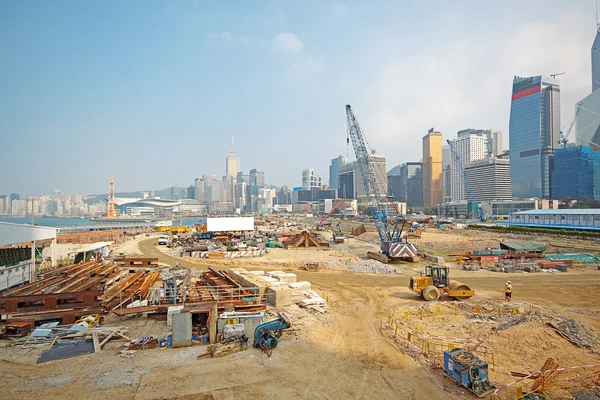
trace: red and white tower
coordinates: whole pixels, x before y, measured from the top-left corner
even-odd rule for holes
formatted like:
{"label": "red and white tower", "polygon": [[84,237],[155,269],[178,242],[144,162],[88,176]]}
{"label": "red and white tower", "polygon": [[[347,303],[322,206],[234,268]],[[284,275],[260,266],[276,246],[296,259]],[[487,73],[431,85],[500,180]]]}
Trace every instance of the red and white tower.
{"label": "red and white tower", "polygon": [[114,179],[112,174],[111,173],[109,183],[108,202],[107,217],[116,217],[115,212],[114,191]]}

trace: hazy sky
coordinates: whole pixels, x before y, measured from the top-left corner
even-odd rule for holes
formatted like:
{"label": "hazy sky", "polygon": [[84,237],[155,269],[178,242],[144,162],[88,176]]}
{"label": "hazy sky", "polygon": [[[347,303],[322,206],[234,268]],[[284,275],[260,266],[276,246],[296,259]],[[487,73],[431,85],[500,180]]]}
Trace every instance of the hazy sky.
{"label": "hazy sky", "polygon": [[106,193],[109,173],[114,173],[117,191],[161,189],[172,185],[187,186],[200,174],[225,174],[225,157],[234,134],[244,173],[253,168],[263,170],[268,184],[299,186],[302,169],[313,168],[328,182],[328,162],[339,154],[346,155],[345,104],[351,104],[372,147],[388,158],[388,167],[422,158],[422,137],[432,126],[451,139],[462,128],[489,128],[505,132],[504,147],[508,148],[508,122],[512,77],[567,72],[560,76],[563,126],[572,115],[575,103],[591,91],[590,50],[596,30],[595,1],[361,1],[333,2],[304,0],[298,1],[45,1],[0,1],[0,160],[0,194],[14,192],[37,196],[58,188],[65,192]]}

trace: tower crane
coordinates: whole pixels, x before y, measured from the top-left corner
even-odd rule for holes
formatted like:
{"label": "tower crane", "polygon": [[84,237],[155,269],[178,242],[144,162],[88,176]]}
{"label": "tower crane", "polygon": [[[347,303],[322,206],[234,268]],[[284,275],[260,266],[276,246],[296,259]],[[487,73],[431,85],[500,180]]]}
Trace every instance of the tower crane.
{"label": "tower crane", "polygon": [[560,137],[559,144],[562,144],[565,149],[567,146],[569,136],[573,128],[576,121],[576,117],[581,109],[580,103],[579,105],[578,103],[576,111],[572,118],[567,130],[566,134],[563,133],[563,130],[560,131]]}
{"label": "tower crane", "polygon": [[[460,157],[455,150],[452,141],[447,140],[451,154],[454,158],[459,167],[461,173],[463,177],[463,181],[467,195],[467,205],[468,203],[468,197],[475,198],[475,192],[471,185],[470,186],[470,181],[467,176],[465,168]],[[478,207],[479,218],[481,222],[485,222],[486,220],[485,216],[481,208]]]}
{"label": "tower crane", "polygon": [[402,239],[402,232],[407,220],[394,208],[394,215],[392,219],[388,216],[387,201],[387,194],[381,192],[373,165],[369,159],[368,143],[352,110],[350,105],[346,105],[346,113],[348,129],[348,135],[352,142],[358,164],[360,168],[366,195],[368,199],[368,207],[378,232],[381,244],[381,253],[368,252],[368,256],[383,262],[402,259],[412,261],[417,255],[417,245],[408,242],[407,238]]}

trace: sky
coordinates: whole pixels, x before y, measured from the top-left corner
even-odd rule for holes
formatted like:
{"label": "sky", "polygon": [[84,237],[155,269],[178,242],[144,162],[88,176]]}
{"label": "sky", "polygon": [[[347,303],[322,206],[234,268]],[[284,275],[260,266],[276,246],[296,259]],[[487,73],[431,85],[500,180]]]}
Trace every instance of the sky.
{"label": "sky", "polygon": [[596,31],[595,0],[565,1],[544,0],[468,1],[218,1],[199,0],[63,1],[0,1],[0,194],[15,192],[27,195],[47,194],[55,188],[67,193],[107,193],[109,174],[114,174],[116,191],[158,190],[171,186],[186,187],[203,174],[225,175],[225,160],[233,135],[244,173],[253,168],[264,171],[267,184],[300,186],[302,169],[312,168],[327,181],[329,161],[339,155],[355,158],[347,143],[345,104],[350,104],[372,149],[387,157],[387,167],[422,159],[422,138],[432,126],[450,140],[459,130],[471,127],[504,131],[504,146],[507,150],[512,77],[560,73],[562,126],[574,115],[574,104],[592,91],[590,51]]}

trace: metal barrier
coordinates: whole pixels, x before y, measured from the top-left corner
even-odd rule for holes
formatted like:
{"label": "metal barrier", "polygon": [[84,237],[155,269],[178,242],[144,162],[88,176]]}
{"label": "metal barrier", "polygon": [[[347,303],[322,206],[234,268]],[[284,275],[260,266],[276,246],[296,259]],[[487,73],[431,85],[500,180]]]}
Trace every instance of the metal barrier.
{"label": "metal barrier", "polygon": [[449,305],[445,304],[436,304],[434,308],[422,306],[417,309],[412,309],[399,312],[403,319],[417,318],[422,320],[423,318],[442,315],[457,315],[461,312],[471,312],[475,314],[494,314],[500,317],[506,315],[523,314],[528,307],[530,312],[532,308],[531,304],[523,306],[519,305],[513,305],[507,304],[502,306],[498,305],[476,304],[460,302],[453,302]]}
{"label": "metal barrier", "polygon": [[441,366],[443,362],[444,351],[459,348],[472,352],[481,359],[487,362],[491,369],[495,371],[495,358],[493,350],[489,347],[463,339],[438,336],[431,336],[424,333],[417,327],[410,327],[405,321],[396,319],[392,313],[390,313],[386,324],[382,321],[381,326],[382,330],[386,330],[390,334],[392,338],[402,340],[410,348],[417,351],[425,356],[434,365]]}

